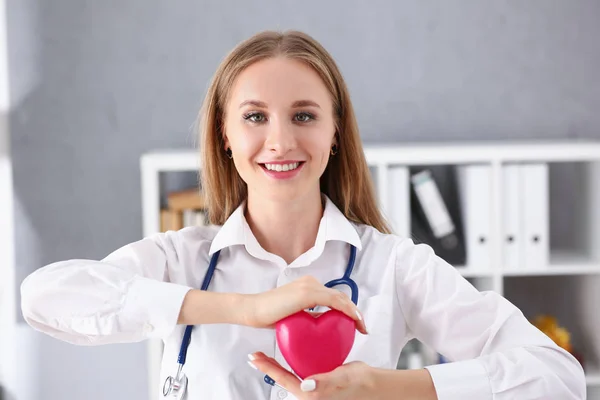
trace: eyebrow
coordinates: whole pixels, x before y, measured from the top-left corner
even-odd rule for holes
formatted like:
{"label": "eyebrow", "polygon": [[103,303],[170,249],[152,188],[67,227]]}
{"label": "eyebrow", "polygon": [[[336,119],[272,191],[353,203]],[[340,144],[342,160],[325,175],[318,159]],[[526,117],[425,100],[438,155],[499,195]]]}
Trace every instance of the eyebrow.
{"label": "eyebrow", "polygon": [[247,101],[243,101],[240,105],[239,108],[241,108],[247,105],[249,105],[261,108],[267,108],[267,104],[261,101],[255,100],[245,100]]}
{"label": "eyebrow", "polygon": [[292,108],[296,108],[312,106],[313,107],[320,108],[320,107],[316,102],[309,100],[300,100],[298,101],[297,101],[292,104]]}
{"label": "eyebrow", "polygon": [[[315,102],[310,100],[297,100],[299,101],[295,101],[292,105],[292,108],[298,108],[310,106],[318,108],[322,108]],[[261,108],[268,108],[267,104],[264,102],[257,100],[245,100],[247,101],[243,101],[240,105],[239,108],[241,108],[247,105],[253,106]]]}

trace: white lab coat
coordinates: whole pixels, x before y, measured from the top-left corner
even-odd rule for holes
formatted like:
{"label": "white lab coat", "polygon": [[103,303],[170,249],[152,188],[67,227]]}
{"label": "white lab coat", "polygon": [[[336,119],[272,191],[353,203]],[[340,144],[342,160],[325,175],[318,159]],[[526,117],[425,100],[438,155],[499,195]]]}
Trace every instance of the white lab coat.
{"label": "white lab coat", "polygon": [[[369,335],[356,334],[355,343],[347,360],[361,360],[375,367],[394,369],[404,344],[415,337],[454,362],[428,366],[440,400],[489,399],[499,400],[518,399],[585,399],[586,385],[583,370],[575,359],[529,323],[517,308],[495,292],[479,292],[450,265],[436,255],[429,246],[393,235],[381,234],[372,227],[349,222],[326,196],[326,205],[314,247],[288,265],[283,259],[262,249],[243,216],[243,203],[221,227],[189,227],[176,232],[159,233],[122,247],[100,261],[79,259],[57,262],[39,269],[25,279],[21,288],[23,317],[33,328],[66,342],[82,345],[135,342],[151,338],[163,338],[165,345],[159,392],[167,375],[176,375],[178,354],[185,326],[175,324],[187,290],[200,287],[211,256],[216,250],[222,250],[209,290],[221,292],[258,293],[286,284],[304,275],[312,275],[324,283],[342,276],[347,264],[350,243],[358,248],[353,277],[359,287],[359,307],[363,312]],[[276,345],[274,330],[224,324],[194,327],[184,370],[189,379],[188,398],[223,400],[294,399],[293,394],[263,383],[263,374],[247,365],[248,353],[261,351],[288,367]],[[344,285],[339,289],[349,293]]]}

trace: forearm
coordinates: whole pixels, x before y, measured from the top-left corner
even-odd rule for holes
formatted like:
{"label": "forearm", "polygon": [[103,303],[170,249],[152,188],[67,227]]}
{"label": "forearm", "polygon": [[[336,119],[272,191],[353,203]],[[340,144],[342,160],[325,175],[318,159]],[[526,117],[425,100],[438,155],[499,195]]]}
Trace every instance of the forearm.
{"label": "forearm", "polygon": [[396,400],[400,399],[405,400],[436,400],[438,399],[432,379],[429,373],[426,369],[410,370],[393,370],[373,368],[370,381],[374,395],[372,399],[383,400]]}
{"label": "forearm", "polygon": [[243,308],[245,301],[243,295],[234,293],[224,293],[205,291],[194,289],[188,292],[184,299],[178,319],[178,324],[190,325],[211,324],[223,323],[234,324],[244,324],[244,315]]}

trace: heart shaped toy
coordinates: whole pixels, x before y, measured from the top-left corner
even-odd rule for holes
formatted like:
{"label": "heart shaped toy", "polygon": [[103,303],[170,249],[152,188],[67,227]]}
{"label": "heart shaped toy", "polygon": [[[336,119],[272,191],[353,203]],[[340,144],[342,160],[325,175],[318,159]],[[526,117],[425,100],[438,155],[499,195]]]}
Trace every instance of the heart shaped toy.
{"label": "heart shaped toy", "polygon": [[355,321],[340,311],[331,309],[318,316],[314,316],[304,311],[291,315],[276,323],[276,340],[284,358],[296,374],[302,379],[315,374],[330,372],[344,363],[354,343],[356,326]]}

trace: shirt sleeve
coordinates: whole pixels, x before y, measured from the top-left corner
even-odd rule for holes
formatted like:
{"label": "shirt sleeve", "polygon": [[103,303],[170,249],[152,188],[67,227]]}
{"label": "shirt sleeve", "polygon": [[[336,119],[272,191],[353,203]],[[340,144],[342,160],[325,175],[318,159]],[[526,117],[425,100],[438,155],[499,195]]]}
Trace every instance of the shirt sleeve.
{"label": "shirt sleeve", "polygon": [[172,237],[177,232],[169,232],[154,235],[126,245],[116,250],[101,260],[74,259],[52,263],[33,272],[21,283],[21,307],[25,321],[35,329],[66,342],[79,345],[96,345],[112,343],[138,342],[150,338],[161,338],[166,336],[175,328],[184,297],[191,287],[168,282],[168,263],[177,263],[177,257]]}
{"label": "shirt sleeve", "polygon": [[560,347],[528,321],[519,309],[494,291],[479,292],[451,265],[436,255],[431,247],[425,244],[415,244],[407,238],[398,244],[396,256],[396,288],[399,302],[406,319],[408,333],[453,362],[428,366],[439,400],[485,399],[496,400],[545,398],[562,399],[586,399],[585,375],[579,362],[569,353]]}

